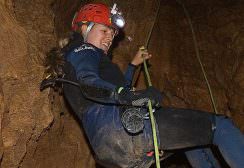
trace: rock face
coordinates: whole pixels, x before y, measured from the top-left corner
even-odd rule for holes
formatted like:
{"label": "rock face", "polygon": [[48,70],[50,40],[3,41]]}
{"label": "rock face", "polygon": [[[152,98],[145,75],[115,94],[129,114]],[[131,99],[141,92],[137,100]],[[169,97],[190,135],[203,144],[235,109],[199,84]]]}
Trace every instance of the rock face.
{"label": "rock face", "polygon": [[[67,35],[75,10],[84,2],[63,0],[58,1],[52,0],[34,0],[30,1],[12,0],[0,0],[0,59],[0,167],[6,168],[23,167],[66,167],[70,168],[81,167],[96,167],[94,160],[87,144],[81,128],[70,112],[63,100],[62,96],[58,93],[48,89],[43,92],[39,92],[39,83],[43,79],[45,68],[43,64],[46,52],[57,45],[57,40]],[[212,89],[219,113],[227,115],[232,118],[241,130],[244,131],[244,68],[243,64],[244,44],[244,34],[242,21],[244,17],[244,2],[237,0],[219,0],[215,1],[209,0],[181,0],[189,14],[196,36],[200,56]],[[169,106],[182,107],[213,111],[208,91],[197,59],[189,22],[179,1],[162,1],[158,17],[155,23],[148,49],[154,55],[150,62],[150,72],[153,85],[165,93],[164,104]],[[157,11],[158,1],[141,0],[125,1],[117,1],[125,16],[127,23],[123,33],[116,39],[117,43],[113,53],[114,61],[119,64],[122,69],[126,68],[127,64],[131,59],[139,46],[144,45]],[[139,78],[138,88],[145,88],[145,80],[142,73]],[[112,5],[112,1],[99,1]]]}
{"label": "rock face", "polygon": [[[244,59],[243,54],[243,24],[241,20],[244,18],[244,12],[242,11],[244,4],[242,1],[192,1],[188,0],[184,5],[190,16],[195,33],[201,59],[212,89],[219,113],[227,115],[234,119],[237,125],[244,131],[243,119],[244,103],[243,97],[244,86],[243,81],[244,73],[243,63]],[[152,60],[152,68],[154,83],[165,92],[167,96],[168,104],[176,106],[213,111],[211,104],[210,97],[197,58],[189,22],[181,4],[172,1],[162,3],[160,15],[155,32],[152,37],[151,50],[155,56]],[[159,33],[161,38],[157,38]]]}
{"label": "rock face", "polygon": [[53,19],[54,15],[51,8],[53,1],[38,1],[1,1],[0,6],[0,16],[1,20],[0,31],[0,51],[1,55],[0,74],[0,132],[0,154],[1,160],[0,167],[8,168],[21,167],[63,167],[64,165],[68,167],[94,167],[94,162],[79,126],[74,119],[63,106],[64,102],[59,94],[51,93],[49,89],[41,93],[39,90],[39,83],[43,78],[44,71],[43,62],[46,52],[56,45],[56,38]]}

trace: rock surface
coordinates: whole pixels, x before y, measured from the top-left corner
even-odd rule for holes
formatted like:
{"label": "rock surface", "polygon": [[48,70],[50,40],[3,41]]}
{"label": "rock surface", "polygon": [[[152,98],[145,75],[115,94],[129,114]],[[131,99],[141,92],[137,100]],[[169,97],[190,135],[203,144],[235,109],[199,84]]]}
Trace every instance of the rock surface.
{"label": "rock surface", "polygon": [[94,161],[79,126],[73,117],[68,113],[61,96],[48,90],[40,93],[39,85],[44,76],[44,70],[43,63],[46,52],[56,45],[56,36],[54,26],[54,14],[51,8],[54,1],[50,0],[36,1],[22,1],[16,0],[14,1],[1,1],[0,6],[0,16],[1,20],[0,31],[0,36],[1,40],[0,45],[1,60],[0,71],[0,128],[0,152],[1,160],[0,167],[6,168],[25,167],[94,167]]}
{"label": "rock surface", "polygon": [[[34,0],[30,1],[12,0],[0,0],[0,59],[0,167],[7,168],[28,167],[65,167],[70,168],[87,167],[91,168],[96,167],[94,160],[87,144],[81,128],[69,111],[61,95],[53,90],[48,89],[43,92],[39,92],[39,83],[43,79],[45,68],[43,64],[45,57],[45,53],[57,44],[58,39],[65,37],[68,33],[74,13],[80,4],[88,1],[48,0]],[[182,0],[190,16],[195,33],[201,59],[212,89],[219,113],[227,115],[232,118],[239,128],[244,132],[244,68],[243,64],[244,42],[243,20],[244,16],[244,2],[240,0],[219,0],[215,1],[209,0]],[[150,62],[150,72],[153,85],[164,92],[164,104],[170,106],[198,109],[212,112],[211,100],[197,58],[189,22],[179,1],[169,1],[161,0],[160,11],[154,27],[148,49],[154,55]],[[114,62],[118,63],[122,69],[126,68],[127,64],[131,59],[139,46],[144,45],[157,11],[158,1],[141,0],[125,1],[116,1],[126,17],[126,26],[123,33],[117,39],[116,47],[113,52]],[[144,88],[146,83],[144,77],[141,73],[137,87]],[[112,5],[111,0],[98,1]]]}

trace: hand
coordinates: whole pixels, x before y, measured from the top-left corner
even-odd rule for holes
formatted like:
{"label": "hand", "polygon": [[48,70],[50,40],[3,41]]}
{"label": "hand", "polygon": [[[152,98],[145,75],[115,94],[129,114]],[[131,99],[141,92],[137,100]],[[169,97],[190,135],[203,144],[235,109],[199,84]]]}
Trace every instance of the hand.
{"label": "hand", "polygon": [[163,98],[161,92],[159,90],[152,86],[151,86],[147,88],[146,91],[149,96],[151,101],[152,101],[152,105],[157,107],[160,106],[160,102],[161,103]]}
{"label": "hand", "polygon": [[145,47],[140,47],[133,59],[132,58],[131,64],[135,65],[136,66],[140,65],[143,61],[144,58],[146,60],[151,58],[152,56],[152,55],[148,53],[147,49],[143,48]]}
{"label": "hand", "polygon": [[130,91],[126,89],[122,89],[118,94],[118,99],[121,104],[124,104],[136,106],[146,106],[148,105],[148,101],[151,100],[152,104],[152,106],[156,107],[160,107],[159,106],[162,100],[162,96],[160,92],[155,88],[151,86],[151,87],[148,88],[144,90],[136,91]]}

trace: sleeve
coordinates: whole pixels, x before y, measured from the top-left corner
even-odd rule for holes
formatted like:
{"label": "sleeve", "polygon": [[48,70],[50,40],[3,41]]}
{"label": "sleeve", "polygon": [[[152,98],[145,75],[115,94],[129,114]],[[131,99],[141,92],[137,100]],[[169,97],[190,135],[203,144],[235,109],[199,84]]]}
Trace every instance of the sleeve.
{"label": "sleeve", "polygon": [[130,63],[129,63],[126,71],[125,74],[126,83],[126,87],[131,88],[132,87],[132,83],[136,68],[138,67],[134,65]]}
{"label": "sleeve", "polygon": [[67,56],[66,59],[71,63],[74,68],[76,72],[76,77],[80,84],[82,92],[87,99],[92,99],[93,101],[97,101],[103,103],[117,103],[117,100],[114,94],[116,89],[119,86],[116,86],[106,81],[102,80],[99,76],[99,64],[101,55],[96,51],[92,49],[86,49],[81,51],[77,52],[74,51]]}

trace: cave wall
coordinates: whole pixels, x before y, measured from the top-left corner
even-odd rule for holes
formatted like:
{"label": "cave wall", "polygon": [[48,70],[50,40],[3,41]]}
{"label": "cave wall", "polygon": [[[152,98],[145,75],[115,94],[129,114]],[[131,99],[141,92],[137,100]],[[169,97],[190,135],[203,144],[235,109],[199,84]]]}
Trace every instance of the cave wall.
{"label": "cave wall", "polygon": [[[79,5],[92,1],[44,0],[23,1],[19,0],[0,0],[0,58],[0,136],[0,167],[95,167],[95,163],[80,127],[67,108],[61,95],[53,90],[48,89],[43,92],[39,92],[39,84],[45,75],[43,63],[46,52],[56,45],[58,40],[64,37],[69,33],[70,25],[73,15]],[[200,51],[200,55],[216,100],[218,111],[231,117],[238,126],[244,131],[244,73],[243,58],[244,34],[242,21],[244,17],[244,3],[240,0],[219,0],[215,1],[207,0],[182,0],[191,17]],[[208,91],[199,65],[197,61],[190,26],[182,7],[177,1],[161,0],[160,10],[154,28],[148,50],[154,55],[150,62],[150,72],[153,85],[158,88],[164,93],[164,104],[170,106],[198,109],[213,112]],[[110,5],[116,1],[122,10],[126,19],[126,26],[122,34],[116,38],[117,43],[113,53],[113,60],[124,70],[139,46],[144,44],[154,19],[159,1],[137,0],[130,1],[102,0],[95,2],[103,2]],[[141,73],[137,87],[146,88],[144,77]]]}
{"label": "cave wall", "polygon": [[[183,2],[191,18],[198,44],[200,56],[212,89],[219,113],[224,114],[234,119],[235,123],[244,131],[244,112],[244,88],[243,79],[244,75],[243,60],[244,42],[243,25],[244,11],[243,13],[244,2],[239,0],[229,1],[194,1],[188,0]],[[155,31],[152,37],[151,46],[151,50],[154,55],[152,59],[152,66],[151,71],[154,84],[166,93],[166,97],[165,104],[180,107],[184,107],[209,111],[213,111],[207,87],[197,59],[192,36],[190,26],[183,9],[181,5],[175,1],[162,1],[159,18]]]}
{"label": "cave wall", "polygon": [[48,127],[48,126],[54,118],[49,113],[48,107],[43,104],[48,103],[48,99],[41,95],[38,89],[38,79],[41,79],[35,74],[40,74],[41,72],[39,68],[34,69],[28,56],[28,37],[27,32],[24,27],[20,26],[13,13],[14,10],[11,2],[11,7],[7,2],[1,4],[1,12],[0,16],[2,21],[0,34],[1,38],[1,46],[0,50],[1,56],[1,70],[0,68],[2,98],[1,105],[1,135],[3,146],[3,156],[1,160],[1,167],[17,167],[24,157],[27,151],[27,146],[33,136],[33,139],[41,134],[43,127]]}
{"label": "cave wall", "polygon": [[65,106],[61,95],[48,89],[40,93],[39,85],[44,76],[45,67],[43,65],[46,52],[56,45],[56,34],[54,28],[54,13],[52,8],[54,0],[48,0],[21,1],[17,0],[9,1],[0,0],[0,16],[1,20],[0,29],[0,53],[1,57],[0,66],[0,135],[0,167],[6,168],[23,167],[81,167],[94,167],[95,165],[93,158],[87,145],[79,125],[75,120],[68,112]]}

